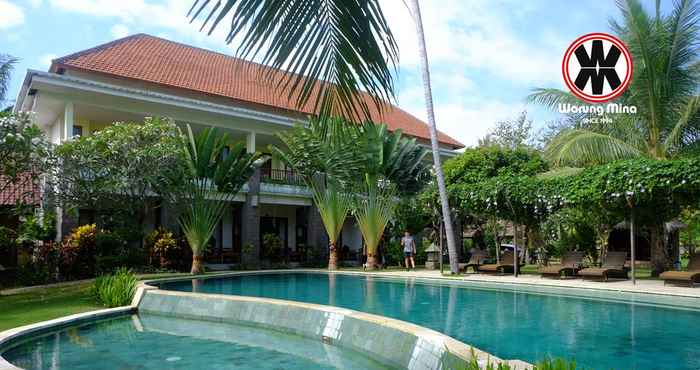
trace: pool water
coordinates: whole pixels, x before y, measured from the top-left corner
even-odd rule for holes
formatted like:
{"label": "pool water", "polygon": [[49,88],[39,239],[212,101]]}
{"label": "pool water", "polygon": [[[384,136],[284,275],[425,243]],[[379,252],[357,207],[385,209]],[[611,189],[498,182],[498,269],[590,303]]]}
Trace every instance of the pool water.
{"label": "pool water", "polygon": [[[342,307],[390,317],[418,324],[446,334],[502,358],[535,362],[549,356],[575,359],[577,364],[588,369],[661,369],[700,370],[700,311],[676,309],[631,303],[519,292],[511,290],[491,290],[475,288],[455,283],[434,283],[351,275],[315,273],[286,273],[249,275],[203,280],[194,285],[197,292],[255,296],[300,301]],[[161,289],[193,291],[192,281],[161,283]]]}
{"label": "pool water", "polygon": [[115,318],[81,326],[71,327],[30,339],[5,351],[2,356],[13,365],[27,369],[88,369],[92,370],[111,369],[263,369],[297,370],[316,369],[387,369],[383,365],[356,353],[325,344],[319,341],[263,329],[229,324],[141,314]]}

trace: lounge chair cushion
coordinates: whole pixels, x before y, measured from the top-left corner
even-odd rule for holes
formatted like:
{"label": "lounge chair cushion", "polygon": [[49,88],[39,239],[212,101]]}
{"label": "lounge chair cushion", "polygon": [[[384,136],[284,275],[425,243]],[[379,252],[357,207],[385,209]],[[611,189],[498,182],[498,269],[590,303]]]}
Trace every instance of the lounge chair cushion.
{"label": "lounge chair cushion", "polygon": [[487,265],[482,265],[478,266],[478,270],[481,271],[497,271],[500,269],[498,268],[504,265],[494,264],[485,264]]}
{"label": "lounge chair cushion", "polygon": [[660,274],[660,278],[664,280],[689,281],[695,281],[700,280],[700,271],[667,271]]}
{"label": "lounge chair cushion", "polygon": [[553,265],[543,266],[538,269],[538,272],[541,274],[552,275],[556,274],[557,275],[562,274],[560,273],[564,270],[569,269],[572,267],[567,267],[563,265],[559,264],[555,264]]}
{"label": "lounge chair cushion", "polygon": [[623,271],[619,269],[605,268],[587,268],[582,270],[578,271],[578,274],[583,276],[587,276],[602,277],[611,272],[621,272]]}

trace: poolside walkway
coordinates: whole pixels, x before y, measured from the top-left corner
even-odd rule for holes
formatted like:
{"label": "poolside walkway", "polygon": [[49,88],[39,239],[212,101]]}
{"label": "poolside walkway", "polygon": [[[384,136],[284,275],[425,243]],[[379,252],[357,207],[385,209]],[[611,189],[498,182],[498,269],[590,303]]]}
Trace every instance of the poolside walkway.
{"label": "poolside walkway", "polygon": [[508,275],[465,274],[457,276],[442,275],[439,270],[426,270],[420,269],[407,272],[402,270],[384,270],[370,273],[385,276],[417,277],[422,278],[456,280],[497,283],[561,287],[592,289],[622,292],[643,293],[700,298],[700,287],[694,288],[670,285],[664,286],[664,282],[660,280],[638,280],[634,286],[630,280],[612,280],[607,282],[585,281],[579,278],[573,279],[558,279],[542,278],[538,275],[527,274],[516,277]]}

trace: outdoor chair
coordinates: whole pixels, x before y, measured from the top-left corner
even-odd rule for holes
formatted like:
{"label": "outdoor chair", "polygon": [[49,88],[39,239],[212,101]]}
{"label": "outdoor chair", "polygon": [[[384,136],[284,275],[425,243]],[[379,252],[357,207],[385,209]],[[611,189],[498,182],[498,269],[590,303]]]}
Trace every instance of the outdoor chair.
{"label": "outdoor chair", "polygon": [[[514,258],[514,252],[509,250],[502,254],[501,258],[499,263],[491,264],[486,264],[478,266],[477,269],[479,272],[490,273],[504,273],[513,272],[514,268],[513,260]],[[524,263],[519,260],[519,267],[523,267]]]}
{"label": "outdoor chair", "polygon": [[561,278],[562,274],[565,276],[574,276],[581,267],[583,261],[584,255],[582,252],[574,251],[564,253],[560,264],[554,264],[540,267],[538,271],[542,277],[552,277]]}
{"label": "outdoor chair", "polygon": [[598,268],[586,268],[578,271],[578,275],[586,279],[600,279],[607,282],[610,277],[624,278],[624,279],[628,278],[627,274],[627,270],[625,267],[627,253],[618,251],[609,251],[606,256],[602,266]]}
{"label": "outdoor chair", "polygon": [[664,280],[664,286],[668,283],[682,284],[683,283],[687,284],[692,288],[696,283],[700,282],[700,253],[697,253],[690,256],[690,259],[686,271],[669,271],[663,272],[659,277]]}
{"label": "outdoor chair", "polygon": [[460,269],[466,273],[469,267],[472,267],[475,273],[478,271],[478,267],[484,264],[485,261],[488,257],[488,252],[484,250],[475,250],[471,255],[470,259],[467,263],[463,264],[459,264]]}

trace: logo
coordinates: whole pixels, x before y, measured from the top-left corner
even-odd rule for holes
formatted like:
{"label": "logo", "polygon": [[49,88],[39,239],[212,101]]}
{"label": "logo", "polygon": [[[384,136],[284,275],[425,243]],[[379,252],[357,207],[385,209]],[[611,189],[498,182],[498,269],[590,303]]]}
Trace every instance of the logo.
{"label": "logo", "polygon": [[571,44],[565,53],[562,65],[562,72],[565,83],[573,94],[583,100],[592,103],[602,103],[613,99],[621,95],[627,88],[630,82],[633,70],[632,60],[629,51],[622,41],[611,35],[603,33],[592,33],[580,37]]}

